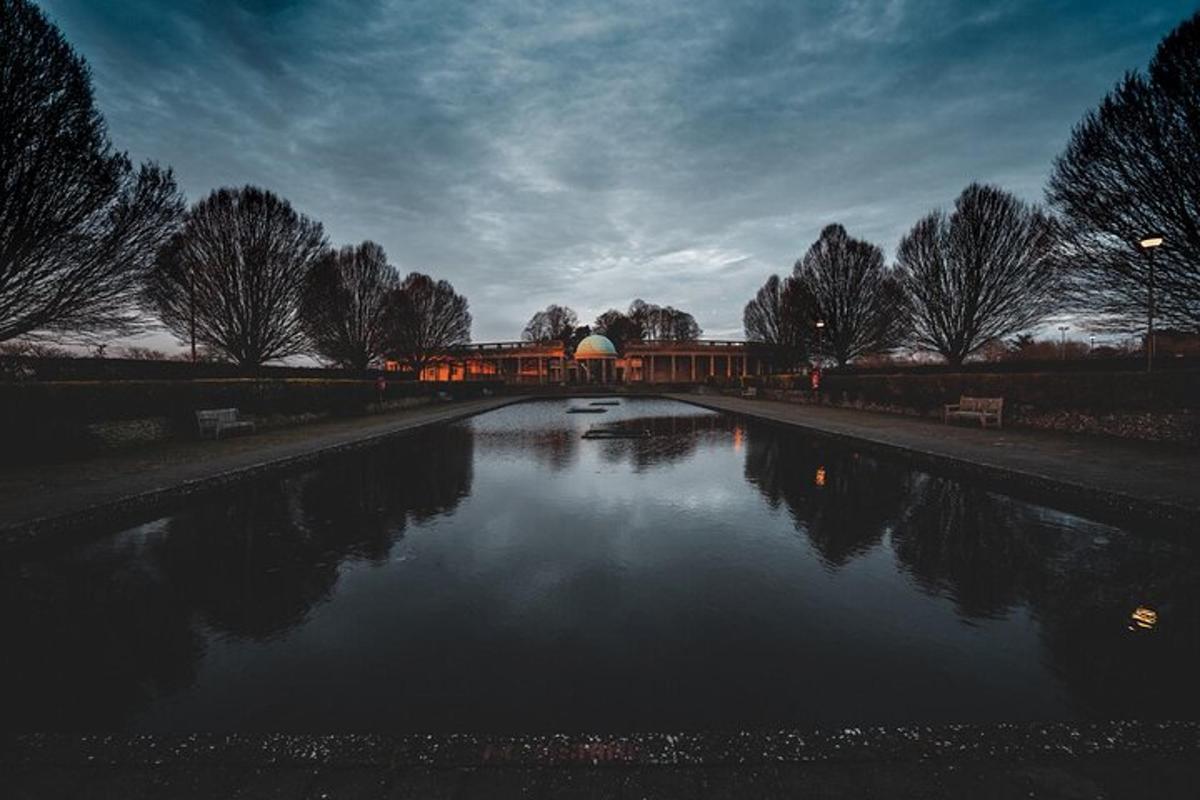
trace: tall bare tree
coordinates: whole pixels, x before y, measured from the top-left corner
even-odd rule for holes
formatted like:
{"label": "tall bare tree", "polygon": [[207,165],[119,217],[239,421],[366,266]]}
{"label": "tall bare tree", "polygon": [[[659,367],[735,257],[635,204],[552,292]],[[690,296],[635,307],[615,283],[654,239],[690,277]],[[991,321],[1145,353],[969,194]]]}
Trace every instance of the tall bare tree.
{"label": "tall bare tree", "polygon": [[1159,45],[1146,75],[1131,73],[1074,130],[1065,152],[1057,159],[1047,190],[1048,200],[1061,211],[1066,227],[1064,265],[1072,275],[1078,309],[1096,319],[1099,327],[1118,330],[1137,328],[1146,320],[1149,301],[1150,259],[1136,247],[1141,238],[1161,234],[1165,244],[1154,252],[1155,315],[1168,326],[1191,331],[1200,330],[1200,12],[1172,31]]}
{"label": "tall bare tree", "polygon": [[348,246],[327,253],[316,262],[306,279],[302,304],[302,318],[314,349],[333,364],[363,371],[383,355],[386,336],[386,314],[391,293],[399,287],[400,278],[395,268],[389,264],[383,248],[374,242],[366,241],[357,246]]}
{"label": "tall bare tree", "polygon": [[641,332],[644,339],[656,340],[687,341],[698,339],[703,332],[691,314],[671,307],[647,303],[640,299],[635,299],[630,305],[627,315]]}
{"label": "tall bare tree", "polygon": [[812,320],[807,317],[811,313],[812,303],[802,301],[803,288],[791,277],[782,278],[772,274],[745,307],[743,313],[744,332],[748,341],[769,345],[777,365],[787,368],[798,364],[806,357],[810,347]]}
{"label": "tall bare tree", "polygon": [[21,335],[80,336],[135,332],[143,322],[136,309],[136,289],[160,245],[173,231],[184,208],[170,171],[148,163],[135,170],[126,155],[112,152],[102,116],[95,107],[88,67],[35,5],[25,0],[0,0],[0,342]]}
{"label": "tall bare tree", "polygon": [[551,304],[546,309],[536,312],[528,322],[522,334],[522,340],[533,342],[566,341],[570,339],[573,331],[578,324],[576,312],[568,307]]}
{"label": "tall bare tree", "polygon": [[992,340],[1013,335],[1037,324],[1060,307],[1060,280],[1054,257],[1058,240],[1056,224],[1039,209],[996,187],[970,184],[957,199],[952,214],[936,210],[920,220],[900,242],[897,254],[899,277],[912,311],[912,339],[917,346],[940,353],[955,366]]}
{"label": "tall bare tree", "polygon": [[301,312],[304,285],[311,267],[328,251],[321,224],[294,211],[288,202],[263,189],[249,186],[239,189],[220,188],[193,206],[186,216],[183,228],[164,246],[144,290],[165,326],[181,340],[194,342],[243,366],[250,366],[308,351],[309,345]]}
{"label": "tall bare tree", "polygon": [[387,350],[390,355],[405,362],[419,376],[424,367],[445,350],[470,342],[471,317],[466,297],[456,293],[448,281],[435,279],[414,271],[405,278],[390,300],[387,317]]}
{"label": "tall bare tree", "polygon": [[799,323],[807,329],[819,322],[825,323],[816,341],[823,355],[832,356],[840,366],[862,355],[887,351],[897,345],[906,328],[902,305],[897,307],[890,271],[886,268],[882,249],[871,243],[851,237],[841,225],[831,224],[823,229],[818,239],[795,265],[793,277],[796,287],[794,293],[799,310]]}

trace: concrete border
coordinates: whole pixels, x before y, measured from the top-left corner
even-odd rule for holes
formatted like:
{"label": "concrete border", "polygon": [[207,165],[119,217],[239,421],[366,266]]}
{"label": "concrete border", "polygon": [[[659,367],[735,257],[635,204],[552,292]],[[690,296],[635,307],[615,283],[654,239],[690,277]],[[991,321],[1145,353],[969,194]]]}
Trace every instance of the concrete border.
{"label": "concrete border", "polygon": [[731,409],[720,404],[706,401],[704,395],[672,395],[664,397],[719,412],[740,416],[770,425],[798,430],[819,437],[886,455],[901,455],[926,468],[948,472],[953,476],[988,480],[993,488],[1030,500],[1045,502],[1082,515],[1116,523],[1128,521],[1155,521],[1185,530],[1200,523],[1200,506],[1191,507],[1164,500],[1147,498],[1018,468],[986,463],[932,450],[918,448],[865,435],[827,429],[813,423],[783,419],[748,408]]}
{"label": "concrete border", "polygon": [[413,421],[406,425],[399,419],[397,427],[365,435],[315,450],[255,462],[221,472],[142,492],[126,495],[61,514],[25,520],[11,524],[0,524],[0,549],[41,544],[45,537],[67,533],[85,523],[91,526],[114,526],[157,508],[165,510],[184,499],[216,490],[243,481],[273,473],[292,470],[352,451],[377,445],[387,440],[410,435],[426,427],[454,422],[532,399],[528,396],[508,396],[495,399],[484,406],[465,409],[450,407],[449,413]]}
{"label": "concrete border", "polygon": [[98,766],[139,767],[224,765],[353,767],[412,766],[443,768],[490,766],[650,765],[661,766],[998,759],[1081,758],[1140,755],[1200,757],[1200,721],[1109,721],[1093,723],[1017,723],[847,727],[836,729],[679,733],[516,735],[427,734],[395,735],[368,734],[302,735],[296,734],[90,735],[50,734],[11,735],[0,740],[0,762],[16,766]]}

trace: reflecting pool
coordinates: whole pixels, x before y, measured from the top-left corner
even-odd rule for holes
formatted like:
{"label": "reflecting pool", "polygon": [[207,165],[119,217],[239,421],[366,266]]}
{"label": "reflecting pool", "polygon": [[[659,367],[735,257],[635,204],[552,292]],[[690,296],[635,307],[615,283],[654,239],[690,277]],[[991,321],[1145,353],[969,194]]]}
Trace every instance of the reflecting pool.
{"label": "reflecting pool", "polygon": [[1194,718],[1200,715],[1200,565],[1189,541],[1101,524],[830,442],[669,401],[625,398],[602,413],[565,413],[589,399],[527,402],[349,454],[312,469],[196,498],[178,511],[123,531],[94,533],[69,546],[5,557],[0,567],[0,709],[8,731],[568,732],[803,727],[835,725],[1127,718]]}

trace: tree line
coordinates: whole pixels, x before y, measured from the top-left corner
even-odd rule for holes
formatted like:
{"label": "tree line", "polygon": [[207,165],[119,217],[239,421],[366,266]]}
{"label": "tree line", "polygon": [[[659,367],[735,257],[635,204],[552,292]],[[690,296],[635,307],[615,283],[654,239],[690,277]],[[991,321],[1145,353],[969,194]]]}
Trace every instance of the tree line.
{"label": "tree line", "polygon": [[170,170],[150,162],[135,168],[126,155],[113,151],[101,113],[95,107],[88,66],[38,8],[26,0],[0,0],[0,342],[20,337],[66,334],[93,338],[142,332],[151,325],[147,312],[192,349],[192,357],[215,357],[249,367],[294,355],[312,354],[341,367],[363,369],[385,357],[401,360],[417,372],[439,350],[469,341],[471,320],[467,302],[448,282],[415,272],[402,277],[375,242],[332,249],[320,223],[295,211],[287,201],[260,187],[219,188],[188,208]]}
{"label": "tree line", "polygon": [[[361,367],[387,355],[419,370],[435,351],[470,341],[468,302],[448,283],[416,272],[403,277],[371,241],[334,250],[317,222],[295,211],[287,201],[259,187],[221,188],[188,208],[170,170],[152,162],[135,165],[110,143],[85,62],[30,0],[0,0],[0,340],[64,334],[95,339],[144,331],[154,314],[175,336],[208,354],[248,366],[307,352],[346,367]],[[841,225],[828,225],[787,276],[771,276],[743,311],[746,338],[771,345],[794,364],[816,355],[842,363],[905,346],[932,352],[955,364],[1060,312],[1074,312],[1111,331],[1139,329],[1149,316],[1175,331],[1200,332],[1200,12],[1163,38],[1145,73],[1131,72],[1074,128],[1045,189],[1048,207],[1025,203],[997,186],[970,184],[949,209],[928,212],[902,239],[890,267],[877,245],[852,237]],[[625,312],[612,308],[584,327],[566,307],[552,306],[531,318],[522,338],[575,340],[595,329],[617,342],[697,338],[702,330],[688,313],[635,300]],[[1164,243],[1150,256],[1136,245],[1152,234]]]}
{"label": "tree line", "polygon": [[[1066,149],[1056,160],[1046,193],[1052,211],[1023,202],[1001,188],[973,183],[958,196],[951,211],[934,210],[918,221],[899,243],[894,265],[886,268],[880,247],[849,236],[840,225],[828,225],[787,277],[771,276],[743,310],[746,338],[771,345],[791,365],[816,357],[844,364],[863,355],[887,353],[903,346],[936,353],[955,365],[1062,312],[1081,313],[1096,330],[1139,330],[1151,315],[1167,327],[1186,332],[1200,332],[1200,13],[1171,32],[1160,44],[1146,74],[1130,73],[1073,131]],[[1142,253],[1141,241],[1161,236],[1161,253]]]}
{"label": "tree line", "polygon": [[702,332],[693,315],[670,306],[662,306],[635,299],[624,313],[617,309],[609,309],[599,315],[591,325],[580,325],[576,312],[569,307],[552,304],[533,315],[523,330],[522,341],[541,342],[561,341],[571,350],[586,336],[594,333],[607,336],[619,351],[623,351],[626,343],[653,340],[686,341],[698,339]]}

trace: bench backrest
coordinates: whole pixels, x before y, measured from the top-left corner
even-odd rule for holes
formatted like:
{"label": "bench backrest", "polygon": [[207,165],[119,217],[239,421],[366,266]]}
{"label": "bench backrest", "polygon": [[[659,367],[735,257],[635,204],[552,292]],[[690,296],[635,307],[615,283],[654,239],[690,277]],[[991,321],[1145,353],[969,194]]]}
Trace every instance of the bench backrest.
{"label": "bench backrest", "polygon": [[228,408],[224,409],[219,409],[197,410],[196,413],[197,422],[203,427],[207,427],[225,423],[232,423],[238,421],[238,410],[235,408]]}
{"label": "bench backrest", "polygon": [[961,410],[965,411],[1001,414],[1003,405],[1003,398],[983,398],[977,397],[961,396],[959,405]]}

